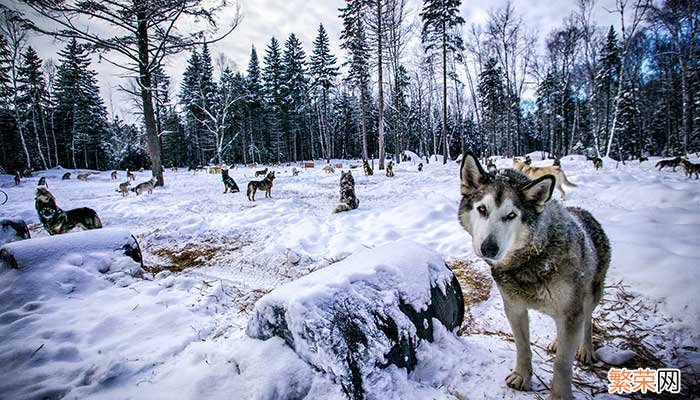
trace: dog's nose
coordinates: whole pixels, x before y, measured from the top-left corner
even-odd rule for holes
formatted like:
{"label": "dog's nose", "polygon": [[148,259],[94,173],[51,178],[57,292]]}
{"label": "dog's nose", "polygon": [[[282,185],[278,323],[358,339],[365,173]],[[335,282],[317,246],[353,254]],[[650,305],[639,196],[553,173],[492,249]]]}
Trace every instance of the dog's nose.
{"label": "dog's nose", "polygon": [[495,240],[492,236],[488,236],[484,242],[482,242],[481,248],[481,252],[484,257],[492,259],[495,258],[499,251],[499,247]]}

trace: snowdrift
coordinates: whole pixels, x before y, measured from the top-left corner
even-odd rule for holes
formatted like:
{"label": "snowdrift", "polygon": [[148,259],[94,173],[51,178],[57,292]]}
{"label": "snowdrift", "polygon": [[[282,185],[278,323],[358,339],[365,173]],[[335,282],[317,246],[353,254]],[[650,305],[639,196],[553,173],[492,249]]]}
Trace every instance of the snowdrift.
{"label": "snowdrift", "polygon": [[114,252],[118,254],[127,256],[142,267],[142,255],[137,241],[129,231],[120,229],[100,229],[98,230],[85,231],[8,243],[0,248],[0,263],[9,268],[26,268],[52,260],[56,260],[71,254],[109,253]]}
{"label": "snowdrift", "polygon": [[337,381],[351,398],[381,398],[382,393],[390,392],[391,376],[384,370],[391,365],[411,371],[417,366],[416,349],[422,340],[433,341],[433,324],[440,323],[449,330],[456,330],[463,321],[464,307],[461,289],[455,277],[438,254],[415,242],[404,240],[356,253],[342,261],[282,286],[257,301],[246,331],[250,337],[264,340],[276,337],[282,338],[301,358]]}

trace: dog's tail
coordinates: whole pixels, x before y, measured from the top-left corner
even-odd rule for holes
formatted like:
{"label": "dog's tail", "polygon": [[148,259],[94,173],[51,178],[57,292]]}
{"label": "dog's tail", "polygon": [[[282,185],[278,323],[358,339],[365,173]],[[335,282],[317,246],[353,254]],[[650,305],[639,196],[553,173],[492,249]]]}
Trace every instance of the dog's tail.
{"label": "dog's tail", "polygon": [[561,173],[562,178],[562,182],[566,185],[572,187],[577,187],[577,185],[568,180],[567,176],[566,175],[563,170],[558,171]]}

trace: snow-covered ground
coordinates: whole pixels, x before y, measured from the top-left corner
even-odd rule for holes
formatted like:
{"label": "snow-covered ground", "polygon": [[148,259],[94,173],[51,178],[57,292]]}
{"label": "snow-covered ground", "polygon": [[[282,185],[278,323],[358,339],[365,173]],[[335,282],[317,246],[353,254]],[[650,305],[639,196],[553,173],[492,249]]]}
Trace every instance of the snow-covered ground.
{"label": "snow-covered ground", "polygon": [[[395,178],[388,178],[375,168],[375,176],[365,177],[361,168],[353,170],[360,207],[350,212],[332,214],[338,199],[339,171],[329,175],[317,167],[292,178],[291,167],[278,167],[271,200],[258,193],[256,202],[249,202],[244,193],[224,194],[220,176],[197,172],[165,172],[166,186],[149,195],[121,197],[107,171],[91,175],[86,183],[74,179],[62,182],[63,169],[38,172],[15,187],[11,175],[0,175],[0,187],[10,198],[0,209],[0,218],[21,218],[29,223],[33,237],[45,236],[34,208],[34,189],[40,176],[48,178],[49,188],[63,209],[86,206],[96,210],[105,226],[129,229],[139,239],[148,273],[131,277],[133,266],[122,260],[105,272],[103,259],[94,255],[75,255],[57,260],[43,260],[25,271],[0,270],[0,398],[195,398],[274,399],[281,398],[344,399],[341,388],[300,359],[282,340],[255,341],[244,334],[254,301],[278,286],[362,250],[406,238],[424,245],[448,260],[473,260],[470,238],[457,222],[459,195],[458,163],[443,165],[431,161],[420,174],[411,162],[395,165]],[[586,207],[599,219],[612,241],[613,258],[607,284],[624,283],[630,303],[640,304],[635,322],[651,334],[644,341],[662,363],[689,371],[700,371],[700,303],[697,292],[700,279],[700,181],[687,179],[681,171],[654,170],[655,157],[643,163],[616,164],[608,160],[598,172],[581,156],[564,156],[562,166],[577,188],[567,188],[567,205]],[[435,343],[421,345],[419,366],[408,376],[401,370],[389,371],[396,378],[394,398],[533,398],[533,392],[515,392],[505,387],[504,378],[514,363],[515,351],[497,290],[492,287],[490,297],[471,311],[475,326],[462,336],[437,331]],[[533,389],[544,396],[551,376],[551,356],[535,347]],[[532,341],[543,346],[554,337],[554,325],[547,317],[531,313]],[[597,390],[605,390],[605,384],[591,372],[577,368],[577,397],[585,398]],[[231,169],[231,175],[243,190],[253,175],[253,168]],[[148,180],[150,172],[136,173],[138,182]],[[597,315],[607,320],[628,317],[614,314]],[[534,153],[535,165],[551,164]],[[605,345],[625,347],[619,337]],[[499,159],[496,165],[507,168],[512,160]],[[486,265],[477,261],[476,267],[486,273]]]}

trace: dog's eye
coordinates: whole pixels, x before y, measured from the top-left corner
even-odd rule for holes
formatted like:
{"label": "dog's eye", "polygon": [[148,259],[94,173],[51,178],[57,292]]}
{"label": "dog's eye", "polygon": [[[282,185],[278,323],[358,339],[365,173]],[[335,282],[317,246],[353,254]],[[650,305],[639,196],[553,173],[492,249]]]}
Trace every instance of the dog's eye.
{"label": "dog's eye", "polygon": [[504,221],[510,221],[516,218],[517,216],[517,214],[513,212],[511,212],[504,217]]}
{"label": "dog's eye", "polygon": [[483,205],[479,205],[481,206],[477,207],[477,211],[483,216],[487,216],[487,211],[485,206]]}

